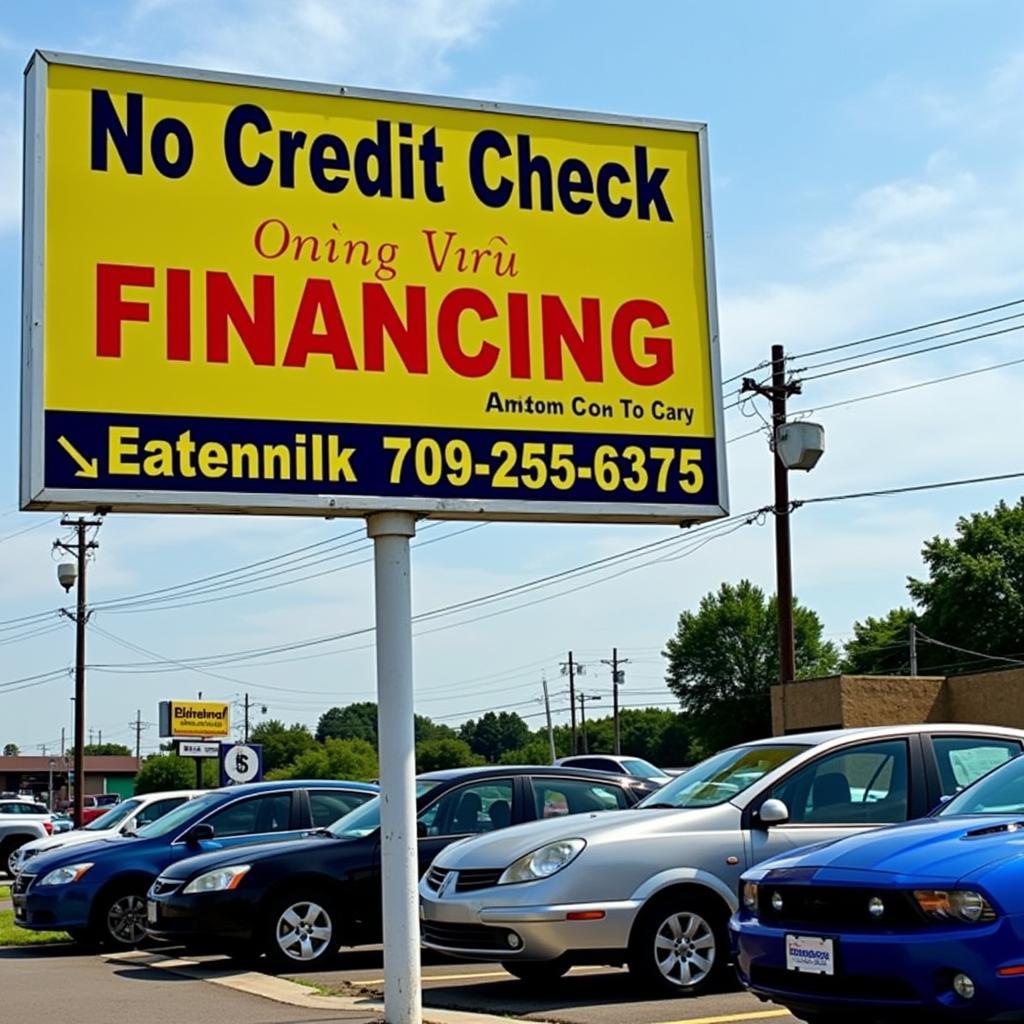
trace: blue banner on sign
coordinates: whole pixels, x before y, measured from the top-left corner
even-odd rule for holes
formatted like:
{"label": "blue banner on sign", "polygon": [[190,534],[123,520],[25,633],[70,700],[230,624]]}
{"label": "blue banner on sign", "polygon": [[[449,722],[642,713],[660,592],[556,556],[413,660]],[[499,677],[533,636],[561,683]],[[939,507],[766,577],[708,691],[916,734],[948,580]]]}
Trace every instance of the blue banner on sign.
{"label": "blue banner on sign", "polygon": [[220,783],[221,787],[261,781],[263,777],[263,744],[247,743],[222,744],[220,752]]}

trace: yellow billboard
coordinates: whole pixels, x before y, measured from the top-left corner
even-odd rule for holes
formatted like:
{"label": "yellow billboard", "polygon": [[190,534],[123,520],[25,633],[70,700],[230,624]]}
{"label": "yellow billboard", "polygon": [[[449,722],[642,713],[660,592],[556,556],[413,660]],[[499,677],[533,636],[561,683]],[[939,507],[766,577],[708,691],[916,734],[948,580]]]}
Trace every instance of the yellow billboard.
{"label": "yellow billboard", "polygon": [[160,702],[159,713],[160,737],[179,738],[205,738],[228,737],[230,732],[229,707],[228,703],[203,701],[181,701],[172,700]]}
{"label": "yellow billboard", "polygon": [[451,517],[687,521],[725,514],[727,503],[704,125],[400,95],[37,52],[27,70],[22,506],[350,514],[390,508]]}

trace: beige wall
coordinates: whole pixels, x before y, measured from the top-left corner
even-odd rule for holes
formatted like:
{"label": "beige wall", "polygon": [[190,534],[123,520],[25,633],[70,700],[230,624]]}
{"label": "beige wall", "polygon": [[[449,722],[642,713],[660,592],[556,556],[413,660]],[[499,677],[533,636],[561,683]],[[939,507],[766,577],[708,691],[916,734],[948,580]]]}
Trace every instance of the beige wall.
{"label": "beige wall", "polygon": [[1024,668],[1015,668],[994,672],[980,673],[949,678],[946,683],[950,701],[952,720],[985,723],[1019,728],[1024,727]]}

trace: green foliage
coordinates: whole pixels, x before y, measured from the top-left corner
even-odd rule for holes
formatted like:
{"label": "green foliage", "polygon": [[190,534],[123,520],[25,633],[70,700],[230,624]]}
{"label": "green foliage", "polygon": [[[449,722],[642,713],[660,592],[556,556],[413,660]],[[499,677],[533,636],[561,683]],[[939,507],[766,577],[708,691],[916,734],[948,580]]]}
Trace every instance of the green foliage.
{"label": "green foliage", "polygon": [[424,772],[454,768],[467,767],[482,764],[483,759],[474,754],[467,743],[457,738],[449,738],[426,739],[416,744],[416,763],[418,772]]}
{"label": "green foliage", "polygon": [[134,752],[128,746],[118,743],[106,743],[98,744],[87,744],[83,749],[84,756],[133,756]]}
{"label": "green foliage", "polygon": [[[665,645],[668,660],[667,683],[679,699],[695,734],[700,736],[705,749],[717,749],[738,742],[771,734],[770,687],[778,681],[777,608],[775,597],[767,600],[763,591],[747,579],[735,584],[723,583],[718,591],[702,597],[698,611],[681,613],[676,633]],[[822,624],[815,613],[794,601],[794,628],[797,676],[803,678],[829,675],[836,671],[839,657],[834,646],[822,638]]]}
{"label": "green foliage", "polygon": [[300,755],[316,746],[316,741],[306,726],[298,723],[286,727],[281,720],[270,719],[259,723],[250,732],[250,741],[263,745],[264,768],[266,773],[284,767],[295,761]]}
{"label": "green foliage", "polygon": [[323,745],[313,747],[300,754],[292,764],[269,773],[267,777],[271,779],[332,779],[358,781],[370,781],[378,777],[377,751],[364,739],[327,739]]}
{"label": "green foliage", "polygon": [[522,747],[507,751],[502,754],[499,763],[511,765],[546,765],[551,763],[550,748],[545,729],[543,735],[534,736]]}
{"label": "green foliage", "polygon": [[414,718],[415,740],[417,744],[426,741],[446,739],[458,739],[458,734],[456,730],[445,724],[436,723],[426,716],[415,714]]}
{"label": "green foliage", "polygon": [[176,753],[153,755],[146,758],[136,776],[135,791],[138,795],[154,792],[195,788],[195,765],[192,759],[179,757]]}
{"label": "green foliage", "polygon": [[332,707],[320,717],[316,732],[316,740],[322,743],[327,739],[362,740],[377,748],[377,705],[373,702],[359,702],[342,707]]}
{"label": "green foliage", "polygon": [[497,763],[503,753],[525,746],[530,737],[530,729],[518,714],[504,711],[499,714],[488,712],[478,720],[469,720],[463,724],[459,732],[460,738],[468,743],[473,752],[481,756],[489,763]]}
{"label": "green foliage", "polygon": [[876,674],[889,675],[906,674],[909,670],[909,623],[920,621],[917,612],[911,609],[901,607],[892,610],[883,618],[868,617],[862,622],[855,622],[853,627],[854,637],[846,643],[842,665],[842,671],[849,674]]}
{"label": "green foliage", "polygon": [[19,756],[20,750],[17,744],[13,743],[7,743],[3,748],[3,756],[8,757],[14,757]]}

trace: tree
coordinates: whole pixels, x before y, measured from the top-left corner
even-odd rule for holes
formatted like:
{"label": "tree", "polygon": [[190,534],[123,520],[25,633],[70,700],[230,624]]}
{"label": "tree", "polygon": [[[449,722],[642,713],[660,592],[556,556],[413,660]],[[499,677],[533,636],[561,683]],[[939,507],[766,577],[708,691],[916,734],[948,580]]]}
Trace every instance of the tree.
{"label": "tree", "polygon": [[377,705],[373,702],[358,702],[342,707],[332,707],[320,717],[316,732],[316,739],[321,743],[330,738],[337,739],[360,739],[377,748]]}
{"label": "tree", "polygon": [[175,754],[158,754],[146,758],[136,776],[135,783],[135,794],[194,788],[195,783],[195,767],[192,759],[182,758]]}
{"label": "tree", "polygon": [[846,643],[842,665],[842,671],[849,674],[906,674],[909,670],[909,625],[920,621],[918,613],[912,609],[901,607],[892,610],[882,618],[867,617],[863,622],[855,622],[853,626],[854,637]]}
{"label": "tree", "polygon": [[126,745],[118,743],[98,743],[94,744],[86,744],[83,749],[84,756],[133,756],[134,752]]}
{"label": "tree", "polygon": [[[767,600],[763,591],[747,579],[735,585],[723,583],[718,591],[702,597],[698,611],[681,613],[676,633],[666,644],[668,687],[677,695],[704,752],[709,752],[734,743],[763,736],[771,733],[770,686],[778,681],[777,606],[775,597]],[[836,647],[822,638],[822,625],[817,615],[794,600],[794,629],[797,675],[802,678],[833,674],[839,664]]]}
{"label": "tree", "polygon": [[422,741],[416,745],[416,763],[418,772],[424,772],[471,766],[482,763],[482,759],[473,753],[468,744],[458,738],[439,738]]}
{"label": "tree", "polygon": [[275,770],[267,777],[275,779],[333,779],[357,781],[370,781],[378,777],[377,751],[367,741],[360,739],[329,739],[321,746],[315,746],[300,754],[294,762],[286,767]]}
{"label": "tree", "polygon": [[300,755],[316,746],[316,741],[306,726],[298,723],[286,727],[281,720],[269,719],[259,723],[250,732],[250,741],[263,745],[264,770],[268,772],[287,766],[296,760]]}
{"label": "tree", "polygon": [[489,711],[478,720],[469,720],[463,724],[459,732],[460,738],[468,743],[473,752],[485,758],[488,763],[497,763],[504,752],[525,746],[530,737],[530,729],[518,714],[503,711],[499,715]]}
{"label": "tree", "polygon": [[16,743],[7,743],[3,749],[3,756],[8,757],[15,757],[20,755],[20,749]]}
{"label": "tree", "polygon": [[545,728],[543,736],[535,735],[522,747],[504,752],[500,758],[500,764],[517,765],[546,765],[551,763],[550,747]]}
{"label": "tree", "polygon": [[426,716],[415,714],[414,718],[415,740],[417,744],[425,741],[443,739],[458,739],[458,733],[450,726],[438,723]]}

